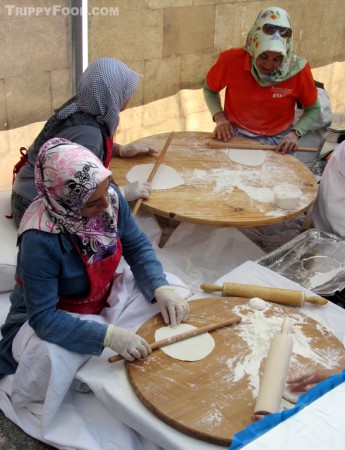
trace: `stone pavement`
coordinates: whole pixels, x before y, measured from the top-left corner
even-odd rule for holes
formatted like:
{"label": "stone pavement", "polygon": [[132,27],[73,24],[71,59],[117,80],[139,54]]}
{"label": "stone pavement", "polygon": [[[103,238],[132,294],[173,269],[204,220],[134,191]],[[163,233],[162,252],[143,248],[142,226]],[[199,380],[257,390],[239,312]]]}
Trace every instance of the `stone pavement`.
{"label": "stone pavement", "polygon": [[54,450],[55,448],[38,441],[32,438],[26,434],[19,428],[4,416],[4,415],[0,410],[0,448],[3,450]]}

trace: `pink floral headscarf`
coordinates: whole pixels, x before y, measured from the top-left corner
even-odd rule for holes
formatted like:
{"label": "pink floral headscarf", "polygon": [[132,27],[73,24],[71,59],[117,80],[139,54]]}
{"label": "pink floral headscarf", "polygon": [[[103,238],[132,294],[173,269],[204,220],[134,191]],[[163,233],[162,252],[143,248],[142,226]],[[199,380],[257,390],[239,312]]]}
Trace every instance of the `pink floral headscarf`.
{"label": "pink floral headscarf", "polygon": [[111,177],[111,173],[93,153],[84,147],[62,138],[52,138],[42,146],[36,159],[35,172],[35,181],[38,195],[26,211],[21,221],[18,233],[18,237],[29,229],[35,229],[54,234],[65,233],[75,236],[82,255],[89,265],[112,254],[116,251],[117,240],[117,223],[119,199],[113,187],[109,186],[108,191],[109,206],[99,216],[86,218],[81,216],[81,212],[88,200],[100,184],[107,178]]}

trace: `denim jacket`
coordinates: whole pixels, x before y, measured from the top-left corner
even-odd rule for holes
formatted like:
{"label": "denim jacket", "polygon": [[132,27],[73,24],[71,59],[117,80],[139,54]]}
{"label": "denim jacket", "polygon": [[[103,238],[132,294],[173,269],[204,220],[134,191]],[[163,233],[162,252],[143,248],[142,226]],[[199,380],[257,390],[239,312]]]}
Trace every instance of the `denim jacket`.
{"label": "denim jacket", "polygon": [[[84,354],[100,355],[103,349],[103,343],[108,325],[89,320],[82,320],[56,308],[59,295],[64,296],[81,295],[88,292],[89,284],[84,265],[73,243],[65,234],[51,234],[36,230],[28,230],[21,236],[17,264],[17,275],[23,282],[25,290],[17,283],[10,296],[11,304],[10,311],[1,330],[3,338],[0,342],[0,375],[14,373],[17,365],[12,356],[12,342],[19,329],[26,320],[41,339],[54,343],[72,351]],[[168,284],[161,264],[157,259],[153,249],[145,234],[138,227],[123,196],[116,187],[119,197],[118,232],[123,248],[123,256],[129,265],[141,291],[148,301],[154,301],[154,292],[156,288]]]}

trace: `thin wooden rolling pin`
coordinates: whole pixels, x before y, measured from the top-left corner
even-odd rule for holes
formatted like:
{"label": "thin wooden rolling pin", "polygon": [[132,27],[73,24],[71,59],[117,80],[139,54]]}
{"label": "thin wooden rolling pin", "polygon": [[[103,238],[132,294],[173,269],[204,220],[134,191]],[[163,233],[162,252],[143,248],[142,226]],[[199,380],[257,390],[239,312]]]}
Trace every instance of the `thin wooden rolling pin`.
{"label": "thin wooden rolling pin", "polygon": [[[228,326],[241,321],[241,316],[233,315],[230,319],[222,321],[223,322],[214,323],[199,327],[189,331],[158,341],[149,344],[152,350],[153,350],[178,342],[201,334]],[[108,358],[108,362],[112,363],[123,359],[122,355],[116,355]]]}
{"label": "thin wooden rolling pin", "polygon": [[205,283],[200,286],[204,291],[211,293],[218,291],[221,291],[223,296],[238,297],[244,297],[249,298],[258,297],[264,300],[280,304],[292,306],[303,307],[306,302],[316,305],[323,305],[329,302],[325,298],[318,296],[307,297],[303,291],[276,288],[226,282],[222,287],[216,284]]}
{"label": "thin wooden rolling pin", "polygon": [[282,324],[281,333],[273,337],[269,349],[263,372],[263,375],[260,383],[259,392],[255,405],[254,412],[254,419],[259,416],[279,412],[286,378],[292,353],[293,345],[293,340],[290,333],[291,329],[291,323],[289,318],[285,318]]}
{"label": "thin wooden rolling pin", "polygon": [[[226,149],[230,148],[239,149],[255,149],[270,150],[274,151],[276,148],[276,146],[266,144],[262,144],[256,141],[250,142],[249,143],[233,142],[230,140],[226,142],[214,140],[207,140],[205,144],[207,147],[214,148],[219,148]],[[317,152],[318,149],[310,147],[298,147],[296,151],[299,152]]]}
{"label": "thin wooden rolling pin", "polygon": [[[159,155],[153,168],[147,180],[148,182],[152,182],[153,179],[159,167],[172,140],[174,136],[174,132],[172,131],[169,136],[162,150]],[[143,202],[143,198],[139,198],[136,203],[133,209],[132,214],[135,216],[139,209],[142,202]]]}

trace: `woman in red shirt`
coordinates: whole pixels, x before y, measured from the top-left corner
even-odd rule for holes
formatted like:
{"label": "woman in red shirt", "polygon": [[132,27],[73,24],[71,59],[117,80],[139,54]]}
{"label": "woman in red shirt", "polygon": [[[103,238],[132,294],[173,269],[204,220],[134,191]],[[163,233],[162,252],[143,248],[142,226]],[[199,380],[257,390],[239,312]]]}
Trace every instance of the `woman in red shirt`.
{"label": "woman in red shirt", "polygon": [[[276,145],[276,150],[286,154],[296,151],[298,138],[306,133],[320,114],[320,106],[317,97],[317,92],[309,64],[306,60],[294,54],[292,29],[290,17],[286,11],[276,6],[261,10],[248,35],[245,47],[232,49],[222,52],[214,66],[209,70],[204,87],[205,99],[216,125],[213,135],[216,139],[226,141],[232,136],[243,136],[267,144]],[[304,112],[297,125],[293,127],[297,100],[303,106]],[[224,110],[222,107],[219,92],[225,88]]]}

